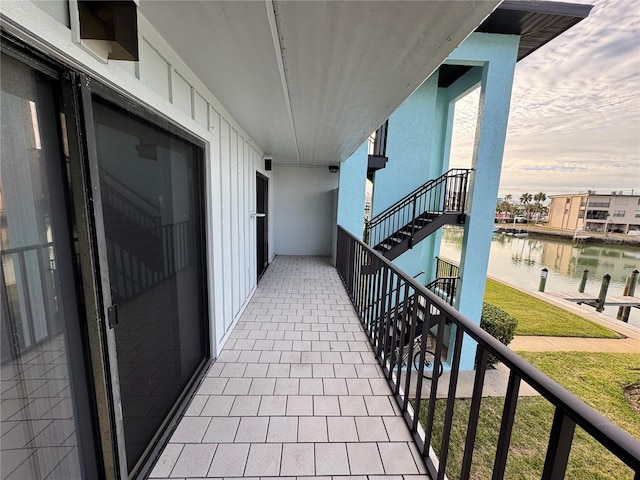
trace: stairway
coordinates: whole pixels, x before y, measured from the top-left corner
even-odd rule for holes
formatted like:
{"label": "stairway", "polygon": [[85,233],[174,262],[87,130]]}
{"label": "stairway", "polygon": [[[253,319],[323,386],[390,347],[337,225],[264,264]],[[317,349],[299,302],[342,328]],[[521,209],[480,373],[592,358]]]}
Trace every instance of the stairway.
{"label": "stairway", "polygon": [[452,169],[436,179],[432,179],[397,202],[366,223],[365,230],[369,245],[391,261],[446,224],[453,224],[462,225],[465,221],[465,203],[468,185],[469,169]]}

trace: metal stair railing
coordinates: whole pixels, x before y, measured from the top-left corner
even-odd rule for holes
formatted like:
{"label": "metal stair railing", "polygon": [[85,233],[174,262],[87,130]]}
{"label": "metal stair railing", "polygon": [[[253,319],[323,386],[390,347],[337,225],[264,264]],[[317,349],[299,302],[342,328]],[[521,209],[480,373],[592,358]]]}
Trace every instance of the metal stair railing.
{"label": "metal stair railing", "polygon": [[368,233],[369,245],[376,246],[402,231],[413,238],[417,230],[421,229],[425,222],[429,223],[433,219],[446,213],[464,213],[469,174],[472,169],[451,169],[440,177],[430,180],[367,222],[365,226]]}

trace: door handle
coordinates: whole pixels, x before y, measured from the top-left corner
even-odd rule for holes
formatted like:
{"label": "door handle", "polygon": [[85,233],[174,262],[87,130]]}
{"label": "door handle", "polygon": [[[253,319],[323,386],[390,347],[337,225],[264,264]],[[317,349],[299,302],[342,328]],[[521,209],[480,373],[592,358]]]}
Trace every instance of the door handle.
{"label": "door handle", "polygon": [[252,216],[250,217],[258,218],[262,218],[266,216],[266,213],[256,213],[254,212],[250,214]]}
{"label": "door handle", "polygon": [[109,307],[108,308],[107,314],[108,320],[108,324],[111,329],[113,329],[119,322],[118,320],[117,305],[113,305]]}

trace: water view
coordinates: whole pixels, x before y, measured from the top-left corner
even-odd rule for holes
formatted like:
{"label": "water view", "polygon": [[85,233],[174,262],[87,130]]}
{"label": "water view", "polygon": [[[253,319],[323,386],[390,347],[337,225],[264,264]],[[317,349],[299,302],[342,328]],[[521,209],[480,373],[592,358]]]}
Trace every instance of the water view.
{"label": "water view", "polygon": [[[625,281],[634,269],[640,270],[640,248],[631,246],[592,244],[574,246],[571,241],[546,237],[537,237],[532,235],[522,238],[498,234],[493,234],[488,271],[490,275],[506,282],[528,290],[537,291],[540,279],[541,268],[545,267],[549,270],[545,292],[577,292],[584,269],[589,270],[585,293],[598,296],[603,276],[607,274],[611,275],[611,281],[607,296],[622,296]],[[445,227],[440,252],[441,256],[459,262],[462,242],[462,227]],[[640,327],[640,310],[632,307],[629,318],[629,324]],[[615,320],[619,307],[606,307],[603,313]],[[587,311],[594,311],[592,307],[582,306]],[[640,295],[637,285],[635,296]]]}

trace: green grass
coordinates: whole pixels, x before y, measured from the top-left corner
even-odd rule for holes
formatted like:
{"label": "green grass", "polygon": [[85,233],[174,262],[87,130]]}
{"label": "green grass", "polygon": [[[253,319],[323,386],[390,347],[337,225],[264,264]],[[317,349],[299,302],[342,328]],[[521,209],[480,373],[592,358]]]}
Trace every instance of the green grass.
{"label": "green grass", "polygon": [[[535,365],[635,437],[640,439],[640,416],[632,410],[623,397],[623,387],[638,380],[638,368],[640,364],[640,354],[599,354],[568,352],[556,353],[527,353],[525,357]],[[543,468],[550,427],[553,417],[553,406],[541,397],[519,398],[505,474],[506,479],[539,479]],[[566,478],[583,480],[633,479],[633,472],[581,429],[577,427],[575,435]],[[471,478],[479,479],[491,478],[503,404],[503,398],[483,398],[474,451]],[[470,404],[470,400],[456,400],[447,467],[448,478],[458,478],[461,465]],[[436,407],[432,445],[439,456],[445,405],[444,400],[436,402]],[[423,426],[426,418],[426,406],[423,402],[420,415]]]}
{"label": "green grass", "polygon": [[500,308],[518,320],[518,326],[516,330],[516,335],[535,335],[594,338],[621,338],[616,332],[589,321],[581,317],[538,299],[491,279],[487,279],[484,301]]}
{"label": "green grass", "polygon": [[517,352],[524,358],[548,376],[610,420],[618,425],[640,441],[640,416],[630,407],[623,394],[624,387],[638,381],[640,377],[640,354],[632,353],[553,352]]}

